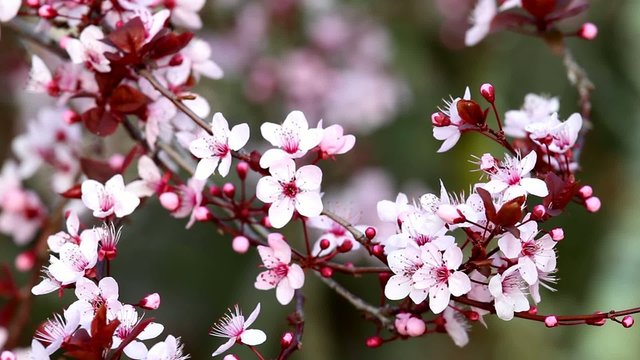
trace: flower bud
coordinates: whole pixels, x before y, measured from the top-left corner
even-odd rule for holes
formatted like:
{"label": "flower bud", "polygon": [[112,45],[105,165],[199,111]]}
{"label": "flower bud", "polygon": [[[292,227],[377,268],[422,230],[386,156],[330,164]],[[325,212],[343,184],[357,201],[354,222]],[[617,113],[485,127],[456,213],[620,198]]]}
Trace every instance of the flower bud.
{"label": "flower bud", "polygon": [[474,322],[479,320],[480,319],[480,315],[478,312],[471,310],[464,312],[465,317],[470,321]]}
{"label": "flower bud", "polygon": [[437,209],[436,213],[442,220],[448,224],[457,224],[462,223],[466,220],[464,216],[455,206],[448,204],[443,204]]}
{"label": "flower bud", "polygon": [[539,204],[534,206],[531,214],[533,219],[535,220],[539,220],[543,219],[546,214],[546,209],[544,205]]}
{"label": "flower bud", "polygon": [[560,241],[564,239],[564,232],[562,228],[555,228],[551,230],[550,234],[553,240],[556,241]]}
{"label": "flower bud", "polygon": [[51,5],[46,4],[48,5],[42,5],[38,10],[38,16],[39,16],[44,19],[50,20],[56,17],[57,17],[58,13],[56,9]]}
{"label": "flower bud", "polygon": [[329,267],[323,267],[320,269],[320,273],[323,277],[327,278],[331,278],[333,274],[333,269]]}
{"label": "flower bud", "polygon": [[544,320],[545,326],[547,326],[549,328],[555,327],[559,325],[559,323],[557,317],[553,315],[548,315],[550,316],[546,316]]}
{"label": "flower bud", "polygon": [[527,312],[532,315],[536,315],[538,310],[536,306],[530,306],[529,310]]}
{"label": "flower bud", "polygon": [[370,336],[366,341],[366,346],[370,348],[376,348],[382,345],[383,343],[383,339],[379,336]]}
{"label": "flower bud", "polygon": [[601,202],[599,198],[597,197],[593,196],[585,200],[585,204],[587,211],[593,213],[598,212],[601,206]]}
{"label": "flower bud", "polygon": [[633,326],[634,322],[634,320],[632,316],[626,315],[622,320],[622,324],[625,328],[629,328]]}
{"label": "flower bud", "polygon": [[40,5],[40,0],[26,0],[25,5],[32,8],[38,8]]}
{"label": "flower bud", "polygon": [[528,12],[535,17],[539,19],[543,19],[555,9],[556,3],[557,0],[522,0],[522,7]]}
{"label": "flower bud", "polygon": [[211,220],[213,217],[210,211],[207,207],[203,206],[200,206],[195,209],[195,219],[198,221],[202,221],[200,222]]}
{"label": "flower bud", "polygon": [[169,191],[170,192],[165,192],[161,194],[160,193],[159,200],[160,202],[163,207],[167,210],[171,212],[177,210],[180,205],[180,200],[177,194]]}
{"label": "flower bud", "polygon": [[283,348],[287,348],[293,343],[294,339],[294,335],[290,332],[285,332],[282,336],[280,340],[281,347]]}
{"label": "flower bud", "polygon": [[408,336],[407,329],[407,323],[410,318],[411,318],[411,314],[409,313],[398,313],[396,316],[394,323],[395,328],[399,335]]}
{"label": "flower bud", "polygon": [[342,244],[337,247],[337,250],[342,253],[345,253],[350,251],[353,247],[353,243],[351,240],[347,239],[345,240],[344,240]]}
{"label": "flower bud", "polygon": [[591,319],[586,320],[586,323],[589,325],[597,326],[601,326],[605,325],[606,321],[606,317],[605,317],[603,312],[599,311],[598,311],[593,314],[598,315],[602,315],[602,316]]}
{"label": "flower bud", "polygon": [[238,175],[241,180],[245,180],[249,170],[249,164],[246,162],[242,161],[238,163],[236,167],[236,171]]}
{"label": "flower bud", "polygon": [[372,253],[377,256],[382,256],[384,253],[384,248],[382,245],[378,244],[377,244],[372,247]]}
{"label": "flower bud", "polygon": [[237,236],[233,238],[232,243],[232,248],[236,253],[243,254],[247,252],[250,246],[250,243],[248,239],[244,236]]}
{"label": "flower bud", "polygon": [[325,250],[328,249],[331,244],[329,240],[327,239],[321,239],[319,245],[321,250]]}
{"label": "flower bud", "polygon": [[32,269],[35,263],[36,258],[35,253],[31,250],[27,250],[17,255],[15,259],[15,266],[17,270],[22,272],[26,272]]}
{"label": "flower bud", "polygon": [[458,113],[464,122],[470,125],[481,127],[485,122],[485,118],[484,113],[480,106],[476,102],[472,100],[459,100],[456,105]]}
{"label": "flower bud", "polygon": [[593,194],[593,190],[591,186],[588,185],[584,185],[578,190],[578,194],[584,199],[590,198]]}
{"label": "flower bud", "polygon": [[169,62],[169,66],[178,66],[182,64],[184,60],[184,56],[183,55],[178,53],[173,56],[172,57]]}
{"label": "flower bud", "polygon": [[407,322],[406,327],[407,331],[407,335],[412,336],[410,337],[415,337],[423,335],[426,329],[426,325],[424,321],[421,319],[415,317],[411,317]]}
{"label": "flower bud", "polygon": [[372,227],[367,227],[365,231],[365,236],[368,238],[366,239],[372,240],[376,235],[376,229]]}
{"label": "flower bud", "polygon": [[216,185],[211,185],[209,188],[209,194],[215,197],[219,197],[222,195],[222,191],[221,188]]}
{"label": "flower bud", "polygon": [[155,310],[159,308],[161,301],[160,295],[157,293],[153,293],[144,297],[138,304],[141,307],[148,310]]}
{"label": "flower bud", "polygon": [[596,25],[592,23],[588,22],[584,23],[578,31],[577,35],[581,38],[587,40],[592,40],[596,38],[598,33],[598,29]]}
{"label": "flower bud", "polygon": [[63,118],[66,124],[70,125],[81,121],[81,119],[80,115],[73,111],[69,109],[66,109],[63,114]]}
{"label": "flower bud", "polygon": [[113,154],[108,160],[109,167],[113,170],[117,172],[121,171],[125,161],[125,156],[121,154]]}
{"label": "flower bud", "polygon": [[228,182],[223,185],[222,191],[225,196],[229,198],[233,198],[235,194],[235,185],[231,183]]}
{"label": "flower bud", "polygon": [[264,227],[268,228],[272,227],[268,216],[266,216],[262,219],[261,223]]}
{"label": "flower bud", "polygon": [[13,352],[4,350],[1,354],[0,352],[0,360],[17,360],[17,358],[15,354]]}
{"label": "flower bud", "polygon": [[490,103],[494,103],[495,99],[495,90],[492,84],[488,83],[486,83],[481,85],[480,92],[483,97]]}
{"label": "flower bud", "polygon": [[451,125],[450,119],[444,113],[440,112],[436,112],[431,115],[431,121],[433,126],[438,127],[443,127]]}

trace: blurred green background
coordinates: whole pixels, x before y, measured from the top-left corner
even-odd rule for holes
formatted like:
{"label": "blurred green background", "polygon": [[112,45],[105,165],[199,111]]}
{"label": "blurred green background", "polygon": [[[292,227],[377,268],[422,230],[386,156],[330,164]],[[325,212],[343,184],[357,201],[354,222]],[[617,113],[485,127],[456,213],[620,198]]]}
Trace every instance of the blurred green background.
{"label": "blurred green background", "polygon": [[[577,111],[575,90],[568,83],[560,58],[552,54],[542,41],[512,33],[496,33],[474,48],[462,48],[445,41],[451,31],[464,31],[460,24],[444,29],[445,13],[462,12],[469,1],[375,1],[345,1],[347,5],[384,26],[390,34],[392,52],[389,71],[406,80],[410,95],[391,122],[359,138],[355,150],[340,159],[328,173],[323,189],[339,188],[358,168],[383,167],[392,177],[396,188],[417,180],[426,188],[436,189],[441,178],[450,191],[466,190],[478,175],[470,172],[469,155],[498,150],[480,136],[468,135],[449,153],[435,154],[439,144],[432,138],[429,116],[449,95],[459,96],[468,84],[475,95],[483,82],[494,83],[501,112],[520,107],[525,94],[532,92],[561,97],[561,119]],[[559,262],[557,293],[543,292],[540,313],[559,314],[587,313],[640,305],[640,246],[638,226],[640,195],[639,89],[640,83],[640,1],[593,1],[587,14],[560,26],[570,32],[587,20],[597,24],[600,32],[595,42],[568,39],[568,45],[598,87],[593,94],[593,131],[589,134],[579,178],[591,185],[604,204],[598,214],[589,214],[577,205],[554,224],[565,228],[566,239],[558,246]],[[259,257],[255,251],[240,256],[230,249],[230,239],[218,236],[210,226],[200,225],[184,232],[185,221],[173,219],[153,201],[133,215],[125,226],[113,272],[121,287],[120,300],[134,303],[148,292],[159,292],[163,298],[160,309],[149,314],[165,325],[167,332],[181,337],[193,359],[205,359],[223,340],[207,336],[208,329],[232,304],[239,303],[248,314],[259,301],[264,309],[254,326],[267,332],[269,341],[260,347],[267,355],[275,355],[279,348],[279,334],[287,330],[286,316],[294,307],[277,305],[274,293],[255,290],[252,285],[258,272]],[[306,283],[306,322],[303,351],[296,354],[294,359],[385,359],[396,357],[423,359],[559,358],[566,359],[632,359],[640,357],[640,335],[636,327],[628,330],[612,322],[603,327],[582,326],[547,329],[541,324],[518,319],[508,322],[488,318],[488,330],[475,323],[468,346],[459,350],[446,335],[429,335],[424,338],[395,342],[378,349],[366,349],[363,341],[375,331],[372,325],[362,320],[349,305],[309,274]],[[252,121],[253,138],[257,138],[259,121],[283,119],[288,109],[275,102],[265,105],[252,104],[245,98],[237,76],[219,81],[203,81],[197,91],[210,100],[214,111],[222,111],[230,121]],[[16,105],[21,94],[2,79],[0,103],[3,116],[0,149],[5,156],[20,113]],[[9,80],[23,53],[8,50],[22,48],[6,30],[0,43],[1,77]],[[228,29],[232,11],[208,4],[203,13],[206,34]],[[53,294],[36,298],[32,326],[69,304],[70,297],[59,299]],[[377,280],[365,278],[356,281],[340,276],[335,277],[374,303],[378,295]],[[277,51],[305,40],[294,32],[272,31],[267,36],[275,37],[267,51]],[[17,251],[10,239],[1,239],[0,261],[11,263]],[[253,357],[238,346],[233,351],[243,359]],[[223,58],[225,53],[214,53],[213,59]]]}

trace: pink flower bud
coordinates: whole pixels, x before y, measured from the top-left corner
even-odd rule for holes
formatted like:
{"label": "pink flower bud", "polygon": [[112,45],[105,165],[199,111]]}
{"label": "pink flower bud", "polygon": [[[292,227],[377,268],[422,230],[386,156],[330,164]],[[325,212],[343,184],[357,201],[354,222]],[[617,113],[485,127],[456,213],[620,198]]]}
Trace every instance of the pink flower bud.
{"label": "pink flower bud", "polygon": [[366,346],[370,348],[376,348],[382,345],[383,343],[383,339],[379,336],[370,336],[366,341]]}
{"label": "pink flower bud", "polygon": [[432,125],[438,127],[442,127],[450,125],[451,123],[450,119],[447,116],[441,112],[436,112],[431,115],[431,119]]}
{"label": "pink flower bud", "polygon": [[35,263],[36,258],[34,252],[30,250],[27,250],[17,255],[15,259],[15,266],[17,270],[22,272],[26,272],[32,269]]}
{"label": "pink flower bud", "polygon": [[155,310],[159,308],[161,301],[160,295],[157,293],[153,293],[144,297],[138,304],[141,307],[145,309],[151,310]]}
{"label": "pink flower bud", "polygon": [[596,25],[592,23],[588,22],[582,25],[578,32],[578,36],[586,40],[591,40],[595,39],[598,33],[598,29]]}
{"label": "pink flower bud", "polygon": [[239,360],[241,359],[237,356],[233,354],[229,354],[224,356],[223,360]]}
{"label": "pink flower bud", "polygon": [[213,218],[211,213],[207,207],[203,206],[200,206],[195,209],[195,219],[198,221],[207,221],[212,219]]}
{"label": "pink flower bud", "polygon": [[539,220],[543,218],[546,214],[546,210],[545,206],[544,206],[540,204],[534,206],[531,215],[532,213],[532,218],[535,220]]}
{"label": "pink flower bud", "polygon": [[426,325],[424,321],[421,319],[415,317],[411,317],[407,322],[406,327],[407,331],[407,335],[412,336],[410,337],[415,337],[423,335],[426,329]]}
{"label": "pink flower bud", "polygon": [[349,251],[353,249],[353,244],[351,240],[346,239],[343,242],[340,246],[337,247],[337,250],[342,253],[350,252]]}
{"label": "pink flower bud", "polygon": [[184,60],[184,56],[181,54],[176,54],[170,59],[169,64],[169,66],[178,66],[182,64]]}
{"label": "pink flower bud", "polygon": [[558,326],[559,324],[557,317],[553,315],[548,315],[550,316],[546,316],[544,322],[546,327],[550,328]]}
{"label": "pink flower bud", "polygon": [[586,199],[592,196],[593,194],[593,190],[591,186],[587,185],[585,185],[580,188],[578,192],[580,196],[584,199]]}
{"label": "pink flower bud", "polygon": [[235,185],[231,183],[225,183],[223,186],[222,191],[225,196],[229,198],[233,198],[235,194]]}
{"label": "pink flower bud", "polygon": [[378,244],[377,244],[372,247],[372,253],[377,256],[382,256],[384,253],[384,248],[382,245]]}
{"label": "pink flower bud", "polygon": [[407,325],[408,321],[411,317],[411,313],[398,313],[396,316],[394,323],[396,330],[399,334],[404,336],[408,336],[407,329]]}
{"label": "pink flower bud", "polygon": [[550,234],[553,240],[556,241],[560,241],[564,239],[564,232],[562,228],[555,228],[551,230]]}
{"label": "pink flower bud", "polygon": [[245,180],[249,170],[249,164],[246,162],[242,161],[238,163],[236,167],[236,171],[238,175],[241,180]]}
{"label": "pink flower bud", "polygon": [[372,240],[376,235],[376,229],[372,227],[367,227],[365,231],[365,236],[368,238],[366,239]]}
{"label": "pink flower bud", "polygon": [[480,319],[480,315],[478,312],[471,310],[464,312],[466,318],[469,320],[474,322],[479,320]]}
{"label": "pink flower bud", "polygon": [[495,90],[492,84],[488,83],[486,83],[481,85],[480,92],[483,97],[490,103],[494,103],[495,99]]}
{"label": "pink flower bud", "polygon": [[68,109],[64,111],[63,116],[65,123],[70,125],[81,121],[81,117],[75,112],[69,109]]}
{"label": "pink flower bud", "polygon": [[160,202],[163,207],[167,210],[172,212],[176,210],[177,210],[180,205],[180,200],[177,194],[173,192],[163,192],[159,197]]}
{"label": "pink flower bud", "polygon": [[25,4],[29,7],[34,8],[38,8],[40,5],[40,0],[26,0]]}
{"label": "pink flower bud", "polygon": [[294,339],[294,335],[290,332],[285,332],[282,336],[280,340],[280,343],[282,348],[286,348],[290,346],[293,343]]}
{"label": "pink flower bud", "polygon": [[622,320],[622,324],[625,328],[629,328],[633,326],[634,322],[634,320],[632,316],[626,315]]}
{"label": "pink flower bud", "polygon": [[114,154],[109,158],[108,163],[111,169],[115,171],[119,172],[121,171],[124,164],[125,158],[125,156],[121,154]]}
{"label": "pink flower bud", "polygon": [[246,237],[242,236],[236,236],[232,241],[232,249],[236,252],[240,254],[243,254],[247,252],[250,246],[250,242],[249,241]]}
{"label": "pink flower bud", "polygon": [[480,161],[480,169],[483,171],[491,173],[496,173],[497,161],[491,154],[486,153],[481,156]]}
{"label": "pink flower bud", "polygon": [[219,187],[215,185],[211,185],[209,188],[209,192],[212,196],[216,197],[220,197],[222,195],[222,191]]}
{"label": "pink flower bud", "polygon": [[327,278],[331,278],[333,274],[333,269],[329,267],[323,267],[320,269],[320,273],[323,277]]}
{"label": "pink flower bud", "polygon": [[462,214],[455,206],[448,204],[443,204],[437,209],[436,213],[442,220],[448,224],[458,224],[464,222],[466,219]]}
{"label": "pink flower bud", "polygon": [[58,14],[58,13],[54,7],[50,5],[42,5],[38,10],[38,14],[41,18],[50,20],[51,19],[55,18]]}
{"label": "pink flower bud", "polygon": [[262,220],[261,222],[263,226],[268,228],[272,227],[271,224],[271,223],[268,216],[265,216]]}
{"label": "pink flower bud", "polygon": [[10,351],[3,351],[0,355],[0,360],[16,360],[17,358],[15,354]]}
{"label": "pink flower bud", "polygon": [[587,211],[593,213],[598,212],[601,206],[601,202],[599,198],[595,196],[593,196],[585,200],[585,204]]}
{"label": "pink flower bud", "polygon": [[536,315],[538,310],[536,306],[530,306],[529,310],[527,312],[532,315]]}
{"label": "pink flower bud", "polygon": [[328,249],[331,244],[329,240],[327,239],[321,239],[319,245],[321,250],[325,250]]}

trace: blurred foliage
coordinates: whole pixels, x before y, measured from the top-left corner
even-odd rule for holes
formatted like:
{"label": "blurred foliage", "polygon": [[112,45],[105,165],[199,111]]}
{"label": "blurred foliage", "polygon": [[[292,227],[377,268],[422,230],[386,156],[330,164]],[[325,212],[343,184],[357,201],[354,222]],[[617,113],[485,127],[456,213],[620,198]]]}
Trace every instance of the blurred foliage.
{"label": "blurred foliage", "polygon": [[[640,2],[622,1],[592,1],[592,8],[580,19],[562,26],[575,30],[586,19],[597,24],[601,33],[595,41],[566,40],[598,88],[593,95],[593,129],[583,156],[581,179],[592,186],[604,204],[602,211],[594,215],[575,205],[557,224],[565,228],[566,240],[559,245],[558,292],[544,292],[540,313],[569,314],[640,305],[640,248],[637,237],[640,166],[638,132],[640,73],[637,63],[640,53]],[[379,165],[392,174],[398,186],[416,178],[433,189],[441,178],[451,192],[465,190],[478,176],[471,172],[470,156],[498,150],[485,139],[472,134],[465,136],[453,150],[443,155],[435,152],[439,144],[432,139],[429,115],[451,94],[457,97],[468,84],[476,95],[482,82],[494,83],[501,112],[519,107],[528,92],[551,94],[561,98],[561,119],[577,111],[575,91],[567,81],[561,59],[551,53],[542,41],[507,32],[493,35],[476,47],[467,49],[448,49],[440,38],[441,16],[433,1],[421,0],[397,2],[380,0],[350,2],[384,23],[393,37],[393,69],[409,80],[412,100],[394,121],[366,137],[359,137],[355,151],[336,162],[335,174],[328,176],[338,186],[356,169]],[[162,294],[161,309],[148,314],[164,324],[168,332],[181,336],[194,359],[205,359],[223,340],[207,336],[208,328],[236,302],[248,313],[259,301],[264,308],[254,327],[267,331],[270,340],[263,346],[265,354],[275,354],[279,348],[279,334],[287,330],[286,315],[293,308],[277,305],[274,294],[253,289],[259,258],[254,250],[243,256],[231,251],[229,238],[219,236],[212,227],[199,224],[191,231],[183,231],[185,221],[172,219],[153,201],[137,212],[124,227],[118,257],[113,266],[114,275],[121,285],[121,300],[135,302],[150,291]],[[296,354],[295,359],[387,359],[393,357],[443,359],[513,358],[524,359],[553,358],[573,359],[640,358],[640,336],[636,330],[626,330],[614,323],[603,327],[567,327],[547,329],[541,324],[517,319],[507,323],[491,317],[486,330],[478,323],[472,328],[470,345],[458,350],[446,335],[432,334],[420,339],[394,342],[376,350],[364,347],[365,338],[373,334],[374,327],[365,321],[345,302],[308,274],[306,288],[306,324],[303,351]],[[212,102],[215,111],[222,111],[232,121],[252,120],[255,139],[259,121],[277,121],[286,114],[279,109],[248,105],[237,82],[223,80],[202,82],[201,93]],[[2,131],[0,135],[0,151],[7,152],[14,115],[15,90],[4,87],[10,82],[3,80],[1,86]],[[69,298],[58,299],[54,294],[37,298],[31,329],[40,321],[69,303]],[[355,292],[375,302],[379,292],[376,279],[335,277],[353,288]],[[12,63],[14,55],[5,49],[15,47],[14,39],[3,34],[0,64]],[[17,251],[9,239],[0,242],[0,261],[11,262]],[[224,25],[224,18],[209,9],[203,14],[211,31]],[[276,33],[277,41],[300,41],[293,35]],[[233,349],[242,359],[252,357],[240,347]]]}

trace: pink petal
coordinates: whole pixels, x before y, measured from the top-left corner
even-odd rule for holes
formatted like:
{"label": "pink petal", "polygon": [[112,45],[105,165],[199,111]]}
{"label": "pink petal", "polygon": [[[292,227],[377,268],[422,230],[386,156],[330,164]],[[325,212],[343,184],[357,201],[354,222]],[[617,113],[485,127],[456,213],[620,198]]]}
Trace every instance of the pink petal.
{"label": "pink petal", "polygon": [[114,210],[115,215],[120,218],[131,214],[137,207],[140,203],[140,199],[133,193],[126,191],[121,191],[121,192],[114,194],[115,201]]}
{"label": "pink petal", "polygon": [[215,140],[210,135],[206,137],[201,137],[194,140],[189,144],[189,149],[192,154],[196,157],[201,159],[211,157],[213,153],[210,148],[209,142]]}
{"label": "pink petal", "polygon": [[230,338],[228,341],[216,349],[212,355],[212,357],[214,357],[221,354],[225,352],[235,344],[236,340],[235,338]]}
{"label": "pink petal", "polygon": [[287,242],[286,242],[281,234],[277,233],[272,233],[268,235],[268,243],[270,247],[273,251],[274,257],[280,262],[285,264],[289,264],[291,260],[291,249]]}
{"label": "pink petal", "polygon": [[290,285],[288,278],[283,278],[278,284],[276,290],[276,297],[279,303],[283,305],[287,305],[293,299],[294,293],[294,289]]}
{"label": "pink petal", "polygon": [[138,336],[137,338],[140,340],[146,340],[155,338],[160,335],[163,331],[164,330],[164,326],[158,323],[152,322],[150,322]]}
{"label": "pink petal", "polygon": [[279,147],[282,145],[280,136],[280,132],[283,126],[273,123],[267,122],[262,124],[260,128],[262,137],[275,147]]}
{"label": "pink petal", "polygon": [[293,180],[296,174],[296,167],[295,163],[292,159],[286,158],[281,161],[277,163],[272,165],[269,170],[272,176],[279,181],[284,182],[288,182]]}
{"label": "pink petal", "polygon": [[319,190],[322,180],[323,175],[321,170],[318,166],[312,165],[301,166],[296,172],[295,175],[296,180],[296,184],[300,189],[305,190]]}
{"label": "pink petal", "polygon": [[259,302],[256,307],[245,321],[245,328],[249,327],[256,319],[260,312],[261,308],[261,306]]}
{"label": "pink petal", "polygon": [[232,161],[232,157],[230,153],[227,153],[221,160],[218,169],[219,174],[223,177],[225,177],[228,175]]}
{"label": "pink petal", "polygon": [[406,298],[411,290],[412,279],[399,275],[393,275],[389,280],[385,286],[384,292],[386,297],[391,300],[400,300]]}
{"label": "pink petal", "polygon": [[257,184],[256,193],[256,197],[261,201],[265,203],[272,203],[276,201],[282,194],[282,187],[278,181],[272,176],[268,176],[260,179]]}
{"label": "pink petal", "polygon": [[[274,201],[268,211],[270,223],[273,227],[278,229],[283,227],[291,220],[295,208],[293,199],[289,198],[283,198],[278,200]],[[318,213],[312,216],[319,215]]]}
{"label": "pink petal", "polygon": [[134,340],[128,344],[124,349],[124,353],[130,358],[136,360],[145,358],[148,352],[147,348],[143,343],[139,341]]}
{"label": "pink petal", "polygon": [[323,209],[322,201],[319,193],[314,191],[310,191],[308,192],[303,192],[298,194],[295,199],[295,209],[302,215],[307,217],[311,217],[320,215]]}
{"label": "pink petal", "polygon": [[457,270],[462,262],[463,256],[461,249],[456,245],[455,245],[446,249],[443,255],[443,260],[449,269],[453,270]]}
{"label": "pink petal", "polygon": [[292,288],[294,289],[298,289],[303,287],[305,278],[304,273],[301,267],[297,264],[291,264],[289,268],[289,273],[288,271],[287,277]]}
{"label": "pink petal", "polygon": [[221,158],[217,157],[212,157],[210,158],[203,158],[198,162],[194,176],[196,179],[205,180],[211,176],[215,171]]}
{"label": "pink petal", "polygon": [[112,277],[106,277],[99,281],[99,288],[102,295],[105,299],[109,299],[113,298],[117,299],[119,295],[119,287],[117,281]]}
{"label": "pink petal", "polygon": [[524,176],[531,172],[535,166],[537,161],[537,154],[535,151],[532,151],[520,160],[520,165],[521,170],[519,175]]}
{"label": "pink petal", "polygon": [[241,149],[248,141],[250,137],[250,130],[249,126],[245,123],[239,124],[233,127],[229,136],[228,142],[231,149],[236,151]]}
{"label": "pink petal", "polygon": [[276,164],[291,156],[283,150],[278,148],[275,149],[270,149],[263,153],[260,159],[259,163],[261,167],[265,169],[270,168]]}
{"label": "pink petal", "polygon": [[280,277],[272,270],[262,272],[258,275],[254,284],[255,288],[259,290],[268,290],[272,289],[277,286],[278,282],[280,281]]}
{"label": "pink petal", "polygon": [[512,234],[508,233],[498,240],[498,244],[500,249],[506,257],[510,259],[514,259],[518,257],[522,250],[521,240],[515,238]]}
{"label": "pink petal", "polygon": [[548,195],[548,189],[546,184],[543,180],[535,178],[525,178],[520,180],[521,186],[529,193],[536,196],[540,197],[544,197]]}
{"label": "pink petal", "polygon": [[529,256],[525,256],[518,259],[518,264],[520,269],[520,273],[522,277],[529,285],[533,285],[538,279],[538,271],[536,266]]}
{"label": "pink petal", "polygon": [[95,180],[85,180],[81,186],[81,191],[82,195],[81,198],[83,202],[88,209],[94,210],[100,208],[100,199],[99,194],[105,190],[103,185]]}
{"label": "pink petal", "polygon": [[262,330],[254,329],[250,329],[243,332],[240,337],[241,342],[247,345],[253,346],[263,344],[266,340],[266,334]]}
{"label": "pink petal", "polygon": [[457,271],[449,276],[448,281],[449,285],[449,289],[452,295],[457,296],[461,296],[471,291],[471,282],[468,276],[464,273],[460,271]]}

